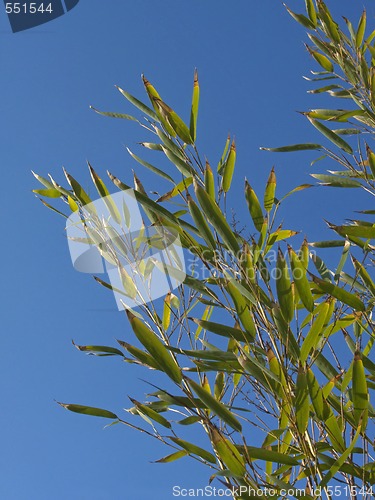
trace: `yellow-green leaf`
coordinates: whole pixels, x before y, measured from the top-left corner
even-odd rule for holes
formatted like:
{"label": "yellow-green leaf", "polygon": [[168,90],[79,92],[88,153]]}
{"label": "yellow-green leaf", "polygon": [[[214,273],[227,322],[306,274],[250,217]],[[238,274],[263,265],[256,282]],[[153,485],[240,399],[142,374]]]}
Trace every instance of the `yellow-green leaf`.
{"label": "yellow-green leaf", "polygon": [[227,409],[222,403],[218,401],[202,387],[191,379],[186,378],[190,386],[199,398],[215,415],[221,419],[236,431],[240,432],[242,431],[242,427],[240,423],[230,410]]}
{"label": "yellow-green leaf", "polygon": [[272,208],[274,204],[275,200],[276,181],[276,177],[275,172],[273,167],[267,181],[264,197],[264,207],[267,212],[269,212]]}
{"label": "yellow-green leaf", "polygon": [[255,192],[250,185],[246,179],[245,181],[245,195],[249,210],[251,216],[253,221],[254,225],[258,231],[261,231],[263,226],[264,218],[263,214],[262,209],[257,196]]}
{"label": "yellow-green leaf", "polygon": [[229,152],[228,157],[224,165],[222,175],[223,175],[222,182],[222,188],[225,193],[229,191],[231,184],[233,176],[236,160],[236,147],[235,142],[233,139]]}
{"label": "yellow-green leaf", "polygon": [[78,413],[92,416],[108,418],[113,419],[118,419],[118,416],[112,412],[104,409],[75,404],[66,404],[58,402],[59,405],[70,411]]}
{"label": "yellow-green leaf", "polygon": [[292,272],[292,276],[294,280],[296,288],[303,304],[309,312],[312,312],[314,307],[314,300],[311,291],[309,282],[306,276],[306,270],[303,263],[300,260],[292,248],[289,245],[288,249]]}
{"label": "yellow-green leaf", "polygon": [[319,287],[323,292],[328,294],[332,296],[356,310],[359,311],[365,311],[365,304],[355,295],[329,282],[312,275],[313,280]]}
{"label": "yellow-green leaf", "polygon": [[197,122],[199,105],[199,98],[200,92],[198,78],[198,74],[197,69],[195,69],[194,76],[193,92],[192,101],[190,121],[190,135],[194,143],[196,139],[197,126]]}
{"label": "yellow-green leaf", "polygon": [[128,310],[126,312],[134,332],[138,339],[154,359],[159,367],[159,369],[163,371],[173,380],[177,383],[181,383],[182,377],[181,370],[162,342],[158,338],[155,333],[151,330],[138,318]]}

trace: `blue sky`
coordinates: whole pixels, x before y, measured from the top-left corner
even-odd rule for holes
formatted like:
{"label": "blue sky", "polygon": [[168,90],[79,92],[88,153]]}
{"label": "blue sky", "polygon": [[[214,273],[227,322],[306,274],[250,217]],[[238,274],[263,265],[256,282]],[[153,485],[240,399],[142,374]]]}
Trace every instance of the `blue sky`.
{"label": "blue sky", "polygon": [[[62,165],[88,188],[87,158],[102,176],[107,168],[129,183],[135,163],[127,155],[124,144],[136,149],[136,143],[147,138],[134,123],[100,117],[89,109],[89,104],[104,110],[131,112],[130,106],[115,89],[115,83],[135,95],[144,96],[140,76],[143,72],[181,116],[188,117],[194,68],[198,67],[201,87],[201,104],[198,134],[198,148],[216,165],[229,131],[236,136],[238,158],[234,193],[242,193],[244,175],[261,193],[271,168],[275,164],[280,194],[309,180],[311,154],[277,155],[259,151],[259,147],[318,141],[318,135],[296,111],[325,106],[325,98],[307,95],[308,83],[302,79],[314,65],[303,46],[304,32],[275,0],[252,2],[246,0],[205,2],[176,0],[125,2],[118,0],[82,0],[71,12],[44,26],[13,35],[5,13],[0,11],[1,105],[2,132],[0,139],[2,242],[1,304],[2,330],[0,373],[1,408],[0,497],[9,500],[57,499],[96,500],[141,498],[165,499],[172,498],[172,486],[203,487],[207,482],[208,471],[187,458],[171,465],[150,464],[169,452],[148,438],[119,425],[103,430],[106,421],[65,412],[54,400],[99,406],[119,412],[129,405],[127,395],[139,398],[150,389],[139,379],[145,374],[115,359],[84,356],[72,347],[71,339],[80,344],[114,344],[116,338],[126,338],[129,328],[124,314],[118,313],[113,298],[87,275],[77,273],[71,265],[62,218],[44,209],[30,191],[36,186],[30,170],[62,180]],[[286,227],[300,231],[311,241],[329,235],[322,220],[323,215],[338,223],[351,215],[357,192],[341,193],[327,189],[312,189],[289,200],[281,213]],[[361,13],[362,3],[346,0],[327,1],[334,12],[353,18],[355,24]],[[243,197],[232,194],[229,201],[239,215],[248,218]],[[140,167],[137,171],[148,190],[155,189],[155,179]],[[375,6],[366,0],[370,22],[374,20]],[[290,6],[302,12],[303,2],[294,1]]]}

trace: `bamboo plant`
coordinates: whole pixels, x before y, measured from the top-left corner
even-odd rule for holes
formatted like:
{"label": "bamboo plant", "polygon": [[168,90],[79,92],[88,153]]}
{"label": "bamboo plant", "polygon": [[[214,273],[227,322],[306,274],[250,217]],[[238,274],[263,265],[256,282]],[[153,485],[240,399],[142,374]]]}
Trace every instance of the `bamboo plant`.
{"label": "bamboo plant", "polygon": [[[197,146],[197,124],[199,101],[199,81],[195,71],[190,119],[188,124],[165,102],[151,83],[142,76],[148,105],[121,88],[117,89],[135,110],[135,115],[93,110],[101,116],[136,121],[148,136],[141,146],[155,155],[153,165],[129,149],[132,159],[169,187],[157,198],[145,190],[137,170],[133,188],[147,227],[174,231],[193,264],[181,285],[160,300],[139,303],[138,308],[125,308],[130,333],[115,346],[75,345],[80,351],[96,355],[118,356],[138,370],[147,370],[151,390],[143,402],[132,398],[127,416],[91,406],[61,403],[63,407],[74,412],[106,418],[137,429],[164,443],[169,450],[158,462],[167,463],[191,457],[209,468],[209,478],[232,490],[234,498],[257,498],[255,491],[268,491],[268,498],[334,498],[337,486],[345,498],[371,498],[375,481],[374,448],[375,415],[371,396],[375,388],[374,327],[372,317],[375,295],[373,275],[375,229],[374,210],[361,210],[361,220],[327,222],[334,235],[330,241],[307,241],[292,247],[297,232],[279,224],[279,212],[288,196],[312,186],[304,183],[285,195],[278,193],[275,169],[270,171],[263,193],[256,193],[247,179],[244,184],[242,219],[251,236],[247,236],[228,220],[227,199],[235,172],[237,143],[229,136],[217,166],[205,161]],[[284,153],[315,149],[320,160],[337,166],[323,174],[310,174],[319,184],[333,188],[354,189],[366,199],[375,194],[375,155],[372,144],[375,134],[375,30],[368,33],[365,11],[355,26],[347,19],[338,24],[323,0],[307,0],[305,13],[288,13],[308,31],[306,47],[316,66],[308,78],[314,95],[324,93],[339,101],[338,109],[312,109],[302,113],[321,134],[321,144],[309,143],[262,149]],[[44,188],[33,190],[46,206],[65,216],[77,211],[83,219],[92,200],[78,181],[65,171],[67,186],[34,174]],[[124,272],[118,253],[126,254],[132,244],[119,234],[115,243],[107,244],[100,231],[109,232],[93,215],[94,226],[87,225],[87,242],[97,246],[105,260],[112,259],[124,281],[124,291],[136,301],[138,292]],[[131,186],[109,171],[106,184],[89,164],[90,175],[100,197],[107,197],[112,190],[127,190]],[[335,267],[323,261],[318,252],[330,247],[340,263]],[[59,199],[65,209],[48,203],[45,198]],[[186,437],[188,427],[195,429],[195,439]],[[107,289],[113,286],[96,276],[97,281]]]}

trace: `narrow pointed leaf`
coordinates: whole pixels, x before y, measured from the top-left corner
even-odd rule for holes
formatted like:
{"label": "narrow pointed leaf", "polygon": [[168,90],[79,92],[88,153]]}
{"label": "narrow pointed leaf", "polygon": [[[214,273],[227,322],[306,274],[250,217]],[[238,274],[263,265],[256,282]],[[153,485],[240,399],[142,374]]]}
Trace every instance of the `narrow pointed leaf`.
{"label": "narrow pointed leaf", "polygon": [[221,419],[236,431],[240,432],[242,431],[242,427],[240,423],[230,410],[227,409],[222,403],[218,401],[212,396],[202,387],[192,380],[187,378],[189,384],[198,397],[215,415]]}
{"label": "narrow pointed leaf", "polygon": [[78,413],[92,416],[108,418],[113,419],[118,419],[118,416],[112,412],[104,409],[93,407],[75,404],[67,404],[58,402],[59,405],[70,411]]}

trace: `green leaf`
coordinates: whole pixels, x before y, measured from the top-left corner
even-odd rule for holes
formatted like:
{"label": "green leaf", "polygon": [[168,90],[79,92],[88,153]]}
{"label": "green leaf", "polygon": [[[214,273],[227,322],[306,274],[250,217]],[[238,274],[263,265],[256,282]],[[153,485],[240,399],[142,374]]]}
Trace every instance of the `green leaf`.
{"label": "green leaf", "polygon": [[335,175],[319,174],[309,174],[313,177],[320,181],[321,185],[334,187],[351,188],[355,188],[362,187],[362,185],[358,180],[352,179],[348,177],[344,177]]}
{"label": "green leaf", "polygon": [[280,306],[281,311],[284,318],[287,323],[289,323],[292,321],[294,314],[294,300],[288,267],[285,259],[283,254],[279,248],[277,257],[276,268],[276,285],[277,295]]}
{"label": "green leaf", "polygon": [[129,398],[131,401],[135,406],[138,412],[140,412],[161,425],[169,429],[171,428],[171,425],[169,421],[159,413],[146,405],[142,404],[136,400],[131,398]]}
{"label": "green leaf", "polygon": [[327,127],[318,121],[311,118],[307,116],[308,119],[313,126],[335,145],[344,151],[349,154],[353,154],[353,150],[349,144]]}
{"label": "green leaf", "polygon": [[207,245],[212,249],[215,250],[216,246],[216,242],[213,234],[211,231],[209,226],[203,213],[189,194],[187,196],[189,210],[192,216],[194,222],[196,226],[199,231],[200,235],[204,240]]}
{"label": "green leaf", "polygon": [[331,73],[334,71],[334,67],[332,62],[324,55],[318,52],[313,50],[308,47],[309,52],[322,68]]}
{"label": "green leaf", "polygon": [[189,318],[204,329],[214,333],[221,336],[228,338],[233,338],[240,342],[244,342],[247,336],[242,330],[238,328],[234,328],[227,325],[204,320],[196,318]]}
{"label": "green leaf", "polygon": [[49,188],[51,189],[34,189],[33,192],[42,196],[48,197],[51,198],[57,198],[61,197],[61,192],[54,188]]}
{"label": "green leaf", "polygon": [[309,143],[305,143],[307,144],[297,144],[286,146],[285,146],[274,148],[261,147],[260,149],[272,152],[293,152],[297,151],[314,150],[322,149],[322,146],[319,144]]}
{"label": "green leaf", "polygon": [[321,279],[311,274],[313,280],[319,287],[323,292],[328,294],[332,296],[356,310],[359,311],[365,311],[365,306],[363,302],[355,295],[327,281]]}
{"label": "green leaf", "polygon": [[107,410],[94,407],[85,406],[76,404],[66,404],[58,402],[59,405],[70,411],[78,413],[92,416],[108,418],[113,419],[118,419],[118,416],[112,412]]}
{"label": "green leaf", "polygon": [[222,174],[223,175],[222,182],[222,188],[225,193],[229,191],[231,184],[233,176],[236,160],[236,146],[234,140],[233,140],[229,151],[227,159],[223,167]]}
{"label": "green leaf", "polygon": [[139,163],[150,170],[151,171],[162,177],[170,182],[174,183],[174,182],[173,178],[160,169],[143,160],[132,152],[128,147],[127,149],[128,153]]}
{"label": "green leaf", "polygon": [[190,453],[196,455],[213,464],[217,463],[216,462],[216,459],[214,455],[204,449],[189,442],[180,439],[176,437],[170,437],[171,440],[185,450]]}
{"label": "green leaf", "polygon": [[100,111],[95,108],[92,106],[89,107],[98,114],[109,117],[113,118],[130,120],[140,122],[136,118],[130,115],[126,114],[119,113],[115,112],[106,112]]}
{"label": "green leaf", "polygon": [[307,359],[309,354],[311,350],[316,348],[322,335],[323,329],[326,323],[327,315],[329,308],[329,302],[327,301],[323,303],[318,315],[316,316],[308,333],[305,338],[301,347],[300,356],[300,361],[303,365]]}
{"label": "green leaf", "polygon": [[347,226],[336,226],[330,225],[334,230],[340,234],[347,236],[363,238],[370,239],[375,239],[375,226],[365,226],[359,225],[353,226],[355,225]]}
{"label": "green leaf", "polygon": [[310,411],[309,396],[306,373],[304,368],[300,365],[299,369],[296,384],[296,397],[295,402],[296,422],[298,431],[303,435],[307,429],[309,418]]}
{"label": "green leaf", "polygon": [[193,390],[201,401],[218,417],[226,423],[236,431],[241,432],[242,430],[242,426],[234,416],[232,412],[227,409],[222,403],[218,401],[202,387],[192,380],[186,377],[186,379]]}
{"label": "green leaf", "polygon": [[107,346],[93,345],[78,345],[73,342],[75,341],[72,341],[73,344],[78,350],[92,354],[103,354],[103,353],[107,355],[118,355],[123,357],[124,355],[120,350],[112,347]]}
{"label": "green leaf", "polygon": [[159,120],[158,116],[156,114],[153,110],[133,96],[119,87],[117,85],[116,87],[127,100],[132,104],[139,109],[144,113],[152,118],[156,121],[158,122]]}
{"label": "green leaf", "polygon": [[[92,204],[92,201],[88,195],[79,183],[69,174],[63,169],[65,175],[68,181],[68,182],[72,188],[74,193],[80,202],[85,206],[85,205]],[[95,208],[91,205],[92,209]]]}
{"label": "green leaf", "polygon": [[235,445],[223,436],[213,427],[211,433],[213,445],[218,455],[227,468],[236,476],[240,477],[244,476],[246,472],[245,463],[243,455],[239,452]]}
{"label": "green leaf", "polygon": [[186,177],[190,177],[196,175],[195,171],[191,165],[186,161],[182,159],[167,148],[163,146],[162,147],[163,151],[166,156],[175,167],[180,171],[180,173]]}
{"label": "green leaf", "polygon": [[181,370],[174,359],[169,353],[164,345],[158,338],[155,333],[146,326],[143,321],[136,317],[128,310],[126,310],[127,315],[133,330],[138,339],[154,359],[161,370],[165,372],[172,380],[179,384],[182,380]]}
{"label": "green leaf", "polygon": [[323,241],[313,242],[309,243],[309,245],[315,248],[331,248],[342,247],[345,245],[345,241],[341,240],[325,240],[327,241]]}
{"label": "green leaf", "polygon": [[310,285],[308,280],[306,276],[306,270],[304,266],[292,248],[288,245],[288,250],[292,273],[297,290],[302,302],[308,311],[312,312],[314,308],[314,300],[310,289]]}
{"label": "green leaf", "polygon": [[364,433],[366,429],[368,417],[369,395],[367,382],[362,359],[360,352],[356,350],[354,357],[353,365],[352,384],[353,415],[357,425],[361,425],[361,432]]}
{"label": "green leaf", "polygon": [[153,97],[152,101],[156,107],[159,111],[159,113],[164,119],[173,129],[176,134],[187,144],[192,144],[193,141],[188,127],[172,108],[169,106],[158,97]]}
{"label": "green leaf", "polygon": [[33,171],[31,171],[33,175],[42,185],[48,189],[55,189],[54,185],[48,180],[41,176],[37,174]]}
{"label": "green leaf", "polygon": [[189,452],[182,450],[177,452],[176,452],[162,458],[155,461],[155,463],[169,463],[177,460],[189,454],[187,453]]}
{"label": "green leaf", "polygon": [[43,204],[45,206],[51,210],[57,213],[65,218],[68,218],[68,216],[63,213],[43,200],[44,199],[38,198]]}
{"label": "green leaf", "polygon": [[203,212],[220,236],[228,248],[236,254],[239,252],[239,245],[236,238],[218,205],[205,190],[194,180],[195,193]]}
{"label": "green leaf", "polygon": [[110,194],[106,186],[102,180],[95,171],[89,163],[88,164],[90,174],[94,184],[96,187],[99,194],[103,199],[111,215],[115,221],[120,225],[122,220],[121,215],[116,205],[112,199]]}
{"label": "green leaf", "polygon": [[355,39],[355,44],[356,48],[359,48],[362,44],[363,43],[366,26],[366,10],[364,10],[361,16],[358,26]]}
{"label": "green leaf", "polygon": [[351,443],[336,461],[329,471],[324,477],[320,483],[318,488],[324,488],[340,469],[341,466],[343,465],[350,455],[360,435],[361,431],[361,425],[359,425],[353,438]]}
{"label": "green leaf", "polygon": [[197,126],[197,122],[199,105],[200,87],[199,89],[198,74],[197,69],[195,69],[194,76],[193,94],[192,98],[192,102],[190,120],[190,135],[194,143],[196,139]]}
{"label": "green leaf", "polygon": [[269,212],[272,208],[275,202],[276,179],[275,170],[274,172],[274,167],[273,167],[267,181],[264,197],[264,200],[263,205],[266,211]]}
{"label": "green leaf", "polygon": [[[276,463],[284,464],[294,466],[299,465],[299,461],[295,458],[289,455],[271,450],[267,449],[250,446],[246,446],[246,450],[244,446],[244,452],[247,453],[250,458],[268,461]],[[243,447],[239,447],[240,449]]]}
{"label": "green leaf", "polygon": [[313,22],[308,18],[302,14],[299,14],[295,13],[288,8],[285,4],[283,4],[286,9],[293,19],[294,19],[300,24],[306,28],[309,29],[315,29],[315,26]]}
{"label": "green leaf", "polygon": [[185,426],[194,424],[201,421],[202,419],[201,417],[192,415],[192,416],[187,417],[177,422],[179,424]]}
{"label": "green leaf", "polygon": [[264,219],[263,212],[260,203],[256,194],[246,179],[245,180],[245,195],[249,211],[253,221],[254,225],[258,231],[262,230]]}
{"label": "green leaf", "polygon": [[317,25],[317,14],[314,5],[313,0],[305,0],[306,8],[306,10],[308,14],[308,16],[314,27],[318,26]]}
{"label": "green leaf", "polygon": [[137,360],[142,364],[147,367],[152,369],[159,370],[160,370],[159,366],[152,356],[146,352],[142,351],[142,350],[123,341],[119,340],[116,341],[125,349]]}
{"label": "green leaf", "polygon": [[224,150],[222,154],[221,158],[218,164],[217,170],[219,175],[222,175],[222,173],[226,158],[230,143],[230,135],[228,135],[225,145]]}

